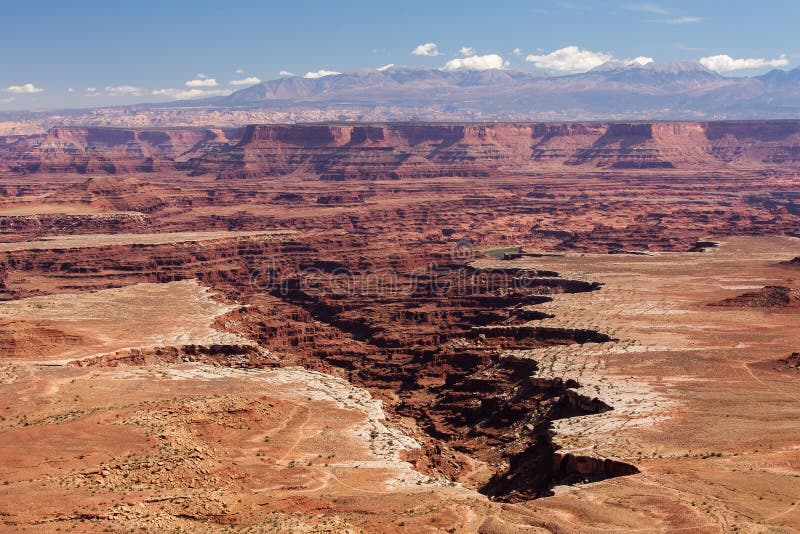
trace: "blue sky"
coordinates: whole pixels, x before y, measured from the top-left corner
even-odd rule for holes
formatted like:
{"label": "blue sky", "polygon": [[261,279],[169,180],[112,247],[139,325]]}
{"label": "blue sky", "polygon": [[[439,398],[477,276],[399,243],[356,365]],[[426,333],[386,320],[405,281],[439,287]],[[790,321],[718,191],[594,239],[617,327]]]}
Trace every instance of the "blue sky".
{"label": "blue sky", "polygon": [[550,1],[525,0],[327,1],[322,0],[211,2],[196,0],[45,1],[4,3],[0,36],[0,109],[33,109],[113,105],[222,94],[256,81],[278,78],[282,71],[301,75],[380,67],[389,64],[432,67],[542,69],[554,74],[581,71],[609,58],[624,61],[703,60],[726,75],[751,75],[777,67],[787,69],[800,66],[800,42],[797,31],[800,1],[725,2],[705,0],[663,2],[562,0]]}

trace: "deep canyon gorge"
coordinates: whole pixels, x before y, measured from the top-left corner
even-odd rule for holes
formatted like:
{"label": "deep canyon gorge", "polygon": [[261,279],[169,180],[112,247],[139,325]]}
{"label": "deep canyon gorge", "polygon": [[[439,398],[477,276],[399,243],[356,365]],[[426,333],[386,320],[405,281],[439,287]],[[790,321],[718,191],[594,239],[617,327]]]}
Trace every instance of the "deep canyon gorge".
{"label": "deep canyon gorge", "polygon": [[[321,531],[431,530],[488,532],[659,529],[714,531],[718,522],[748,530],[790,531],[798,526],[798,398],[800,215],[800,120],[689,122],[387,123],[254,124],[241,127],[121,128],[58,126],[45,133],[0,137],[0,388],[0,450],[8,462],[1,468],[0,519],[8,528],[129,528],[202,530],[204,526]],[[36,504],[22,510],[13,504],[21,498]]]}

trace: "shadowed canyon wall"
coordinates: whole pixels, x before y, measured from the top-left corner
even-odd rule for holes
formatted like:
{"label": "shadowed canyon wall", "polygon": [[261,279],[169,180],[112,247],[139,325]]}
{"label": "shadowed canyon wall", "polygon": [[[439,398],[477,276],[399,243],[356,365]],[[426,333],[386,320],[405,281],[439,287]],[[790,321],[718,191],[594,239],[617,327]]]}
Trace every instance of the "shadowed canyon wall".
{"label": "shadowed canyon wall", "polygon": [[394,124],[252,125],[241,128],[132,129],[61,127],[52,129],[45,135],[0,138],[0,172],[19,174],[42,172],[105,173],[179,171],[192,175],[213,174],[222,179],[258,178],[299,172],[330,180],[420,178],[440,176],[465,176],[480,177],[512,170],[519,172],[572,168],[589,170],[640,169],[687,169],[718,170],[793,165],[800,163],[800,121],[779,121],[703,122],[579,123]]}

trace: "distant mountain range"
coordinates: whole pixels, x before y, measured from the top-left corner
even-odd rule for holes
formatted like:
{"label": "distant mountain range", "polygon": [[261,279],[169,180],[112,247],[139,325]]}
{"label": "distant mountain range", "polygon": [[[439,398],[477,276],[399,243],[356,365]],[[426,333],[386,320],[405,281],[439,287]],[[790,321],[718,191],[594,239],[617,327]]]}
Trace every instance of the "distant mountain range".
{"label": "distant mountain range", "polygon": [[[375,121],[493,121],[516,120],[539,121],[772,119],[800,117],[800,68],[789,71],[774,70],[756,77],[725,77],[695,62],[656,63],[627,65],[611,62],[581,74],[554,76],[510,70],[458,71],[403,67],[392,67],[381,70],[362,70],[317,78],[285,77],[238,90],[227,96],[197,100],[33,114],[0,114],[0,121],[19,121],[18,129],[32,120],[41,129],[57,124],[72,125],[141,126],[237,125],[260,122]],[[0,133],[15,133],[7,125]]]}
{"label": "distant mountain range", "polygon": [[451,72],[431,69],[394,67],[381,71],[359,71],[313,79],[294,77],[273,80],[237,91],[228,96],[205,100],[203,104],[222,107],[268,108],[317,105],[327,107],[371,108],[377,106],[417,109],[422,116],[428,108],[469,116],[484,115],[493,119],[557,119],[712,118],[795,118],[800,116],[800,69],[789,71],[774,70],[758,77],[724,77],[695,62],[654,63],[628,66],[612,62],[600,66],[586,73],[554,77],[509,70],[464,71]]}

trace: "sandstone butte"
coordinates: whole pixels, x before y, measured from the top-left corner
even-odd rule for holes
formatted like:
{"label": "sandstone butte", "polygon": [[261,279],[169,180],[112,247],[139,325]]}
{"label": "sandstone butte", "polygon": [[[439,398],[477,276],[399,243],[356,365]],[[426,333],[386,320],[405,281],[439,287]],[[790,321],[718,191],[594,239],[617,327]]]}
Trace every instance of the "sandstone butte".
{"label": "sandstone butte", "polygon": [[44,134],[0,137],[0,528],[7,531],[115,531],[486,532],[792,532],[800,529],[800,191],[800,121],[717,122],[253,125],[240,128],[132,129],[57,127]]}

